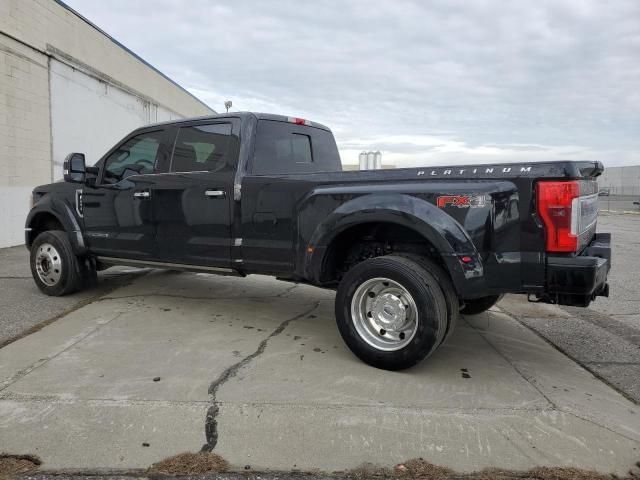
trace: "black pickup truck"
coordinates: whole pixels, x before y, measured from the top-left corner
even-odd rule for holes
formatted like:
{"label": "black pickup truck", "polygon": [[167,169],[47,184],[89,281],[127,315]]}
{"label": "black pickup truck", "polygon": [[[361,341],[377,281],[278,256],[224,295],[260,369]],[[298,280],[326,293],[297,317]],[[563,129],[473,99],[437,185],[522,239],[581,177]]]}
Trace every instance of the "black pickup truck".
{"label": "black pickup truck", "polygon": [[601,163],[592,161],[435,167],[343,172],[333,133],[325,126],[302,119],[265,114],[233,113],[157,124],[134,130],[91,167],[86,167],[83,153],[70,153],[65,163],[64,182],[37,187],[33,192],[33,205],[26,222],[26,244],[31,252],[31,268],[36,285],[47,295],[65,295],[96,282],[96,271],[117,264],[237,275],[262,274],[337,290],[334,310],[340,332],[350,349],[365,362],[384,369],[401,369],[413,365],[432,353],[452,330],[459,314],[477,314],[489,308],[505,293],[527,294],[534,301],[586,307],[596,296],[608,295],[607,277],[610,266],[610,234],[596,234],[598,188],[596,178],[603,170]]}

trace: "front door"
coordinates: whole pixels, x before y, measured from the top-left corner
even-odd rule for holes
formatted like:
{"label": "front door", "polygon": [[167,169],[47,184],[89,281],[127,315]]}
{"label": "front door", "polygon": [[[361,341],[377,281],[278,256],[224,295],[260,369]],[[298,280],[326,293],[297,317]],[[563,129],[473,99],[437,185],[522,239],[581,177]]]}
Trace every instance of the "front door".
{"label": "front door", "polygon": [[83,191],[83,211],[86,240],[91,251],[101,256],[134,259],[151,260],[157,258],[154,217],[152,198],[155,183],[161,171],[168,165],[171,141],[165,129],[157,129],[134,134],[108,153],[103,160],[95,186],[84,186]]}
{"label": "front door", "polygon": [[156,219],[158,256],[165,262],[229,268],[231,261],[231,249],[233,216],[232,212],[235,172],[236,174],[239,142],[239,122],[233,119],[222,119],[216,122],[194,122],[180,125],[177,129],[169,173],[165,174],[155,187],[152,200]]}

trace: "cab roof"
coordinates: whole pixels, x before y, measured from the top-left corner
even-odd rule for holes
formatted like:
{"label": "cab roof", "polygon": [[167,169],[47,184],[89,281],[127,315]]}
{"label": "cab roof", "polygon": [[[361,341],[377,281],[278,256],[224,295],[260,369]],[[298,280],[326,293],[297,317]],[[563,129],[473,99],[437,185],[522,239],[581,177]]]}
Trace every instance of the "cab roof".
{"label": "cab roof", "polygon": [[150,124],[139,128],[145,128],[158,126],[177,125],[190,122],[204,120],[218,120],[226,118],[240,118],[242,121],[251,117],[260,120],[267,120],[284,122],[289,123],[297,123],[297,121],[305,121],[304,125],[322,129],[327,131],[331,131],[328,127],[322,124],[297,117],[293,117],[275,114],[255,112],[243,112],[233,112],[185,118]]}

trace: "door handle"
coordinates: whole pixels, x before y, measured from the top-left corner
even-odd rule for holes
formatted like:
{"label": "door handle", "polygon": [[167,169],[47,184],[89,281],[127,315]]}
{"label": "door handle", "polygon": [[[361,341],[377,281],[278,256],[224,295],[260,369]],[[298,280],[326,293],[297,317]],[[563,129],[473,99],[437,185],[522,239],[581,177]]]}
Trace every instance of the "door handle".
{"label": "door handle", "polygon": [[205,196],[209,198],[222,198],[226,197],[226,192],[223,190],[215,190],[211,189],[205,191]]}
{"label": "door handle", "polygon": [[150,192],[148,191],[137,191],[139,192],[134,192],[133,196],[135,197],[133,198],[140,198],[142,199],[151,197],[150,196]]}

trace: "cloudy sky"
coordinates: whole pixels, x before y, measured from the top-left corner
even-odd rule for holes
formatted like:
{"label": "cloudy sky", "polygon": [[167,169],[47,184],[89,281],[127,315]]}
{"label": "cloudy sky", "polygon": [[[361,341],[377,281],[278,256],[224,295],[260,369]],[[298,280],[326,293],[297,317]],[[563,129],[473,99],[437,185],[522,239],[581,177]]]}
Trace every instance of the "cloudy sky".
{"label": "cloudy sky", "polygon": [[344,163],[355,163],[362,149],[382,150],[384,162],[401,166],[563,159],[600,159],[607,165],[640,164],[640,0],[539,0],[533,1],[449,0],[255,1],[173,0],[65,0],[72,7],[220,112],[225,99],[233,100],[233,110],[252,110],[306,117],[330,126],[335,133]]}

